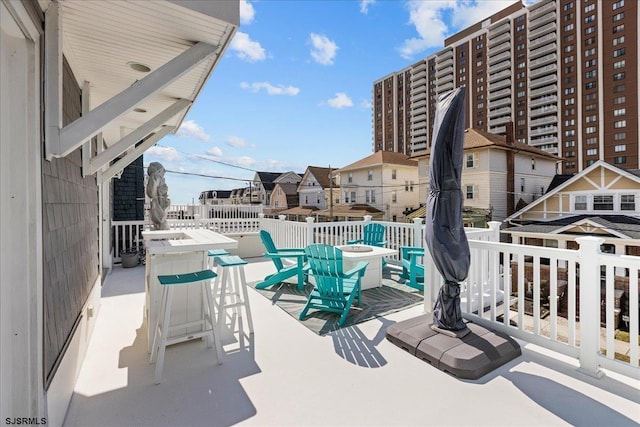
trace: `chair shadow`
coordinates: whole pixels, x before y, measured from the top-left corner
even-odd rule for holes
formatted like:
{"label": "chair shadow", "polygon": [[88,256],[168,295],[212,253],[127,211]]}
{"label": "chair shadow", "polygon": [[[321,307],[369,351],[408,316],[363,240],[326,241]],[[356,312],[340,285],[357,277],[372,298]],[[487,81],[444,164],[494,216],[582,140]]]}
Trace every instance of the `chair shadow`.
{"label": "chair shadow", "polygon": [[329,333],[332,338],[336,354],[345,360],[357,366],[369,368],[379,368],[386,365],[387,361],[377,349],[376,347],[380,342],[384,340],[387,327],[394,323],[394,322],[382,317],[376,319],[382,323],[373,339],[368,338],[357,325],[348,326]]}

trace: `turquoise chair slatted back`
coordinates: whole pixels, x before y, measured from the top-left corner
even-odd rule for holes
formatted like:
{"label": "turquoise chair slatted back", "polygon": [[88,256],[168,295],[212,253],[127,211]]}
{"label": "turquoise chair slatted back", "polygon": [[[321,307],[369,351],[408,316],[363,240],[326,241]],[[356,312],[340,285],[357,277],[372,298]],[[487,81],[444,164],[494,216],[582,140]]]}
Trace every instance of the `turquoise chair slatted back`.
{"label": "turquoise chair slatted back", "polygon": [[[260,230],[260,238],[265,248],[267,253],[277,253],[278,251],[275,245],[269,232],[264,230]],[[278,271],[283,270],[284,266],[281,259],[277,258],[271,258],[274,264]]]}
{"label": "turquoise chair slatted back", "polygon": [[326,297],[338,297],[343,300],[343,281],[344,277],[343,270],[343,258],[341,250],[333,246],[321,244],[313,244],[305,248],[305,253],[315,280],[317,289],[320,294]]}
{"label": "turquoise chair slatted back", "polygon": [[378,246],[384,246],[385,236],[385,228],[382,224],[376,223],[370,223],[365,226],[363,232],[363,243],[367,245]]}

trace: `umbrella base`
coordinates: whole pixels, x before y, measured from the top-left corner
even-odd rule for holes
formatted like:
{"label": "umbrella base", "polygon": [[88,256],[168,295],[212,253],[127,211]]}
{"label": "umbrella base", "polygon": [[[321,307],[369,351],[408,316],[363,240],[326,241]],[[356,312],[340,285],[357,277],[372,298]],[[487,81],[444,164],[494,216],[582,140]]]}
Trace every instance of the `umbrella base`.
{"label": "umbrella base", "polygon": [[471,330],[467,327],[464,328],[466,329],[458,330],[452,330],[444,329],[439,327],[434,324],[433,324],[429,327],[433,330],[437,332],[448,336],[454,338],[462,338],[471,332]]}
{"label": "umbrella base", "polygon": [[387,328],[386,336],[389,341],[413,355],[431,364],[435,367],[462,379],[477,379],[521,355],[521,349],[518,343],[506,334],[472,323],[466,324],[470,332],[462,337],[453,337],[432,329],[431,314],[420,316],[396,323]]}

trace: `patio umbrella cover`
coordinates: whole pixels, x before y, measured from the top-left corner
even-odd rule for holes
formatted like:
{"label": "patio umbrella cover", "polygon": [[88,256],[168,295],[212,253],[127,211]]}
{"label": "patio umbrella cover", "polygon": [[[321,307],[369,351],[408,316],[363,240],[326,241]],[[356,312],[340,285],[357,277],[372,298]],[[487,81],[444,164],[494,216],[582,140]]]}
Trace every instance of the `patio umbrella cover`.
{"label": "patio umbrella cover", "polygon": [[464,124],[464,106],[466,87],[461,87],[443,96],[439,100],[436,109],[430,161],[430,189],[427,199],[427,208],[425,228],[425,240],[438,270],[445,280],[441,287],[434,308],[434,326],[451,331],[460,331],[466,329],[460,310],[460,282],[467,278],[470,262],[470,252],[463,224],[463,194],[461,190],[461,174],[463,162]]}

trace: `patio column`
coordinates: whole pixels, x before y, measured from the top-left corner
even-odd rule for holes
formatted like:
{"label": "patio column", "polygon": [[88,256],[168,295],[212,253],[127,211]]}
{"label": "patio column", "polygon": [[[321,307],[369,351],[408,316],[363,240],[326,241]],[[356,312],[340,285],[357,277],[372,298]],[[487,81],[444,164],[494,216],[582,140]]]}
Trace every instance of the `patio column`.
{"label": "patio column", "polygon": [[422,235],[423,219],[420,217],[413,219],[414,226],[413,227],[413,234],[412,241],[409,246],[420,247],[424,247],[424,242],[421,237]]}
{"label": "patio column", "polygon": [[500,242],[500,228],[501,222],[497,221],[489,221],[488,224],[489,228],[492,232],[493,233],[490,239],[490,241],[496,242]]}
{"label": "patio column", "polygon": [[306,243],[303,243],[303,247],[305,247],[308,245],[315,243],[314,234],[314,226],[313,228],[314,218],[312,217],[306,217],[305,219],[307,224],[307,228]]}
{"label": "patio column", "polygon": [[580,296],[579,300],[580,316],[580,349],[579,353],[580,371],[596,378],[601,378],[603,374],[598,365],[597,361],[600,348],[599,344],[600,340],[600,262],[599,257],[601,253],[600,248],[605,239],[591,236],[576,239],[579,245],[580,279]]}

